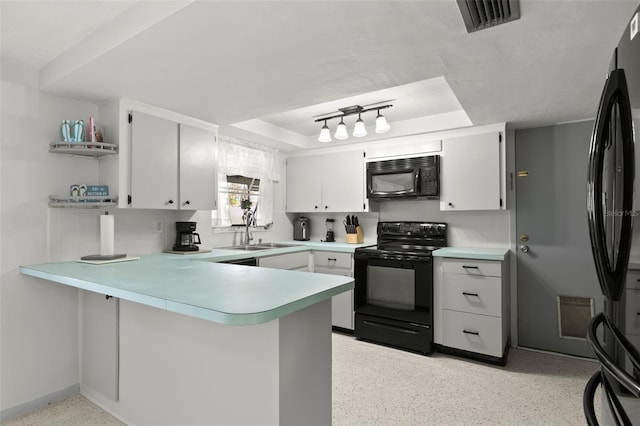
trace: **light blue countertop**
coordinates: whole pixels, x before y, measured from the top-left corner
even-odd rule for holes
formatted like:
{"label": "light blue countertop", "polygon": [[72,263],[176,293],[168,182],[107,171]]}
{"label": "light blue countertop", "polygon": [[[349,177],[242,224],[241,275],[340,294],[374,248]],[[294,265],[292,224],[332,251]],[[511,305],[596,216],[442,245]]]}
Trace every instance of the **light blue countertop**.
{"label": "light blue countertop", "polygon": [[436,257],[445,257],[460,258],[484,260],[497,260],[501,261],[507,258],[510,249],[500,248],[475,248],[453,247],[446,247],[433,251],[432,255]]}
{"label": "light blue countertop", "polygon": [[86,290],[108,295],[166,310],[225,324],[247,325],[265,323],[354,288],[354,279],[349,277],[216,263],[245,258],[270,256],[314,249],[322,250],[302,243],[300,246],[256,251],[242,251],[214,249],[210,252],[190,255],[160,254],[141,256],[140,260],[110,264],[96,265],[74,262],[63,262],[23,266],[19,267],[21,273]]}

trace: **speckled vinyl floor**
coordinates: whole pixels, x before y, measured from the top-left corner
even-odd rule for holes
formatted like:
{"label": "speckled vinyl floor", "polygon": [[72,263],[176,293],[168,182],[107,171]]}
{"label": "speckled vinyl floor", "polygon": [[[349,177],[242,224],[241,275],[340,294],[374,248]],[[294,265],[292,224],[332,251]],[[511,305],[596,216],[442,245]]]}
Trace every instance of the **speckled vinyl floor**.
{"label": "speckled vinyl floor", "polygon": [[[441,354],[424,356],[355,340],[352,336],[333,333],[333,422],[334,426],[345,425],[579,425],[585,424],[582,408],[582,393],[587,380],[598,368],[598,364],[590,361],[516,349],[511,349],[506,367],[498,367]],[[119,425],[123,424],[81,396],[76,395],[1,424],[9,426],[39,425]]]}

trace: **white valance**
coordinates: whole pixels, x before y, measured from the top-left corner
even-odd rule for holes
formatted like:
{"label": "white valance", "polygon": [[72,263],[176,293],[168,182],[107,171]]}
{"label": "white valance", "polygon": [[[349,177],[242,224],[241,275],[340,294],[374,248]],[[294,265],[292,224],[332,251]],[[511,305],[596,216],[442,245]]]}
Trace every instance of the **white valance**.
{"label": "white valance", "polygon": [[240,175],[244,176],[257,177],[261,179],[267,179],[276,182],[280,181],[280,172],[279,168],[280,156],[279,150],[253,143],[226,136],[219,136],[218,140],[219,160],[219,173],[226,175]]}

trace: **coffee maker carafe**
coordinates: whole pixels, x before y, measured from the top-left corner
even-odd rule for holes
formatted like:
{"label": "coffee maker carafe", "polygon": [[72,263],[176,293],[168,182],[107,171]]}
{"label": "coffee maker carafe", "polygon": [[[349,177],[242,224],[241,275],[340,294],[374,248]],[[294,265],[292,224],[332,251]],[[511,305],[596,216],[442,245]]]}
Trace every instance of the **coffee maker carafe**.
{"label": "coffee maker carafe", "polygon": [[176,222],[176,231],[177,231],[175,244],[173,247],[173,251],[197,251],[200,249],[194,244],[201,244],[200,238],[199,234],[195,232],[196,228],[196,222]]}

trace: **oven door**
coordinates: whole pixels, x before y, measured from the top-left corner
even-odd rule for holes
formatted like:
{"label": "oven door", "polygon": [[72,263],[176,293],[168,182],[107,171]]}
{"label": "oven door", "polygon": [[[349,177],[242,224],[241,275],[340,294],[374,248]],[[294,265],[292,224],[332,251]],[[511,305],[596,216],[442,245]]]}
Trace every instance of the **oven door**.
{"label": "oven door", "polygon": [[355,295],[354,299],[355,321],[354,335],[358,338],[427,354],[433,352],[433,315],[432,311],[433,295],[432,275],[433,269],[431,259],[409,260],[387,259],[363,256],[355,256]]}
{"label": "oven door", "polygon": [[414,197],[418,195],[419,189],[420,168],[411,168],[407,169],[390,171],[381,171],[367,170],[367,197],[371,199],[381,198]]}

